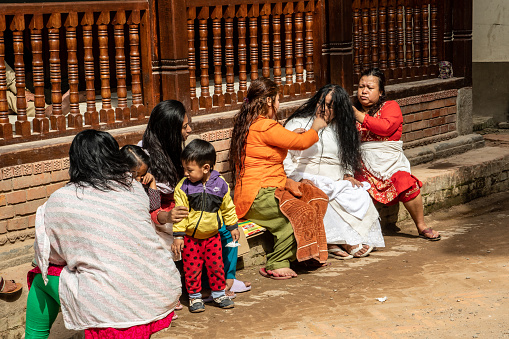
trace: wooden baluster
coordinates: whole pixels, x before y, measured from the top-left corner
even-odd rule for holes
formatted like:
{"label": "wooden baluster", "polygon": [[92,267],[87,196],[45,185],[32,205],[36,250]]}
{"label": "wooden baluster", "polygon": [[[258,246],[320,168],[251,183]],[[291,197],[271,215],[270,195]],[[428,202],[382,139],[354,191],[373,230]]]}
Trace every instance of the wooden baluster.
{"label": "wooden baluster", "polygon": [[[388,56],[387,51],[387,0],[381,0],[379,3],[379,9],[378,7],[379,12],[378,16],[379,20],[379,27],[378,32],[374,35],[379,35],[380,43],[380,53],[379,51],[380,58],[379,63],[380,61],[380,68],[384,70],[387,68],[387,60]],[[390,16],[389,18],[389,40],[390,38]],[[389,11],[390,14],[390,8]],[[373,33],[373,27],[372,30]]]}
{"label": "wooden baluster", "polygon": [[101,123],[111,124],[115,122],[115,114],[111,104],[110,72],[109,65],[108,38],[108,25],[110,22],[110,11],[102,11],[96,23],[98,28],[99,60],[101,87],[102,107],[99,113]]}
{"label": "wooden baluster", "polygon": [[11,23],[10,28],[13,33],[14,67],[16,80],[17,100],[17,120],[15,124],[15,134],[23,137],[30,136],[31,132],[30,127],[30,123],[27,119],[27,107],[25,91],[25,67],[23,58],[24,52],[23,34],[25,29],[25,21],[23,15],[15,15]]}
{"label": "wooden baluster", "polygon": [[[379,67],[379,55],[378,34],[379,34],[378,29],[377,21],[378,17],[377,13],[378,5],[378,0],[371,0],[369,17],[370,21],[371,35],[370,33],[371,47],[371,67]],[[384,30],[384,35],[386,33]],[[384,17],[385,19],[385,14]],[[384,29],[385,30],[385,26]]]}
{"label": "wooden baluster", "polygon": [[281,21],[282,7],[282,3],[275,3],[273,10],[272,24],[273,28],[273,68],[274,82],[280,86],[282,85],[281,74],[282,74],[281,67],[282,50],[281,37]]}
{"label": "wooden baluster", "polygon": [[235,5],[229,5],[226,10],[224,15],[225,21],[225,54],[226,76],[226,83],[225,104],[230,105],[236,103],[236,99],[234,87],[234,47],[233,43],[234,33],[233,34],[234,29],[233,22],[235,15]]}
{"label": "wooden baluster", "polygon": [[130,111],[127,105],[127,94],[126,81],[127,75],[126,64],[126,60],[124,48],[125,42],[124,31],[125,25],[127,21],[125,11],[119,10],[115,15],[112,22],[114,30],[115,56],[117,87],[117,108],[115,109],[116,121],[130,121]]}
{"label": "wooden baluster", "polygon": [[398,46],[397,50],[398,52],[397,63],[398,67],[396,79],[402,79],[403,75],[403,70],[405,66],[405,62],[404,45],[405,42],[404,37],[404,32],[403,19],[404,15],[403,6],[403,0],[397,0],[397,42]]}
{"label": "wooden baluster", "polygon": [[396,57],[397,59],[396,50],[397,39],[396,32],[396,26],[397,20],[396,13],[396,9],[394,1],[390,1],[388,12],[389,23],[388,28],[388,43],[389,49],[388,62],[388,66],[390,70],[389,78],[393,78],[396,70]]}
{"label": "wooden baluster", "polygon": [[259,4],[253,4],[250,8],[248,13],[249,21],[249,26],[250,46],[249,50],[250,60],[250,80],[252,81],[258,78],[258,26],[259,8]]}
{"label": "wooden baluster", "polygon": [[240,5],[236,15],[238,19],[238,51],[239,73],[239,82],[238,101],[243,101],[246,95],[247,91],[247,73],[246,69],[247,61],[246,29],[247,5]]}
{"label": "wooden baluster", "polygon": [[262,76],[270,79],[270,40],[269,36],[270,28],[270,24],[271,4],[265,3],[260,11],[261,19],[261,23],[262,37],[261,41],[262,67]]}
{"label": "wooden baluster", "polygon": [[352,35],[353,47],[353,65],[355,77],[355,81],[360,76],[361,70],[361,33],[362,29],[361,20],[361,0],[354,0],[352,5],[353,9],[353,31]]}
{"label": "wooden baluster", "polygon": [[48,37],[50,57],[49,61],[50,65],[51,98],[52,100],[52,113],[50,117],[51,129],[54,130],[62,131],[66,130],[66,120],[63,114],[62,109],[61,77],[60,54],[60,37],[61,17],[61,13],[52,13],[47,24],[48,32]]}
{"label": "wooden baluster", "polygon": [[49,120],[45,115],[44,76],[44,71],[42,53],[42,30],[44,27],[42,14],[34,14],[29,26],[31,31],[32,61],[33,71],[35,115],[32,123],[34,133],[45,134],[49,132]]}
{"label": "wooden baluster", "polygon": [[202,7],[198,15],[199,25],[200,49],[200,66],[201,74],[200,78],[201,92],[200,99],[199,97],[200,108],[208,109],[212,108],[212,99],[210,95],[209,88],[209,75],[208,71],[209,67],[208,60],[208,47],[207,43],[208,39],[208,33],[207,22],[209,18],[209,7]]}
{"label": "wooden baluster", "polygon": [[130,108],[131,119],[142,120],[145,118],[146,109],[143,103],[141,76],[140,44],[139,26],[141,21],[141,15],[139,10],[133,10],[128,18],[127,23],[129,27],[130,63],[132,100],[132,104]]}
{"label": "wooden baluster", "polygon": [[196,60],[195,37],[195,31],[196,9],[195,7],[189,7],[187,10],[187,22],[188,44],[188,60],[189,70],[190,88],[191,108],[194,112],[199,110],[199,101],[196,95]]}
{"label": "wooden baluster", "polygon": [[406,59],[406,67],[404,71],[404,78],[412,78],[412,72],[414,64],[413,59],[413,49],[412,36],[412,32],[413,0],[406,0],[405,13],[405,39]]}
{"label": "wooden baluster", "polygon": [[95,96],[95,83],[94,62],[93,47],[94,43],[93,38],[93,27],[94,21],[93,12],[86,12],[83,17],[81,23],[83,31],[84,61],[85,78],[86,88],[86,94],[87,108],[84,114],[84,121],[85,125],[95,127],[99,125],[99,115],[96,109]]}
{"label": "wooden baluster", "polygon": [[432,0],[430,14],[431,20],[430,43],[430,75],[438,75],[438,33],[439,29],[438,24],[438,6],[436,0]]}
{"label": "wooden baluster", "polygon": [[370,57],[371,53],[370,48],[369,20],[369,0],[363,0],[362,21],[362,44],[363,50],[362,67],[365,69],[371,67],[370,62]]}
{"label": "wooden baluster", "polygon": [[290,3],[286,3],[283,9],[285,28],[285,76],[284,95],[295,95],[295,88],[293,85],[293,28],[292,19],[294,11],[294,7],[292,2],[288,2]]}
{"label": "wooden baluster", "polygon": [[297,3],[295,14],[295,64],[296,82],[294,86],[295,90],[295,94],[299,95],[306,92],[304,84],[304,75],[303,77],[304,69],[304,19],[305,3],[302,1]]}
{"label": "wooden baluster", "polygon": [[68,79],[70,90],[70,111],[67,118],[68,122],[68,127],[73,128],[80,128],[83,124],[83,118],[80,112],[79,103],[79,91],[78,87],[79,81],[77,51],[77,45],[76,28],[78,24],[78,16],[76,12],[72,12],[68,14],[64,27],[66,27],[66,41],[68,56]]}
{"label": "wooden baluster", "polygon": [[313,33],[314,17],[315,5],[314,1],[309,1],[305,9],[306,13],[305,18],[305,27],[306,31],[305,40],[306,67],[306,92],[312,92],[316,89],[316,84],[314,70],[314,64],[313,59],[314,51],[313,42],[314,44]]}
{"label": "wooden baluster", "polygon": [[414,60],[415,69],[413,76],[416,77],[420,77],[421,73],[422,58],[422,54],[421,23],[421,13],[419,1],[414,2],[413,14],[414,12],[413,18],[414,22],[413,33]]}
{"label": "wooden baluster", "polygon": [[429,59],[429,17],[428,4],[424,4],[422,7],[422,55],[423,75],[426,76],[428,75]]}
{"label": "wooden baluster", "polygon": [[6,70],[5,63],[5,50],[4,33],[6,29],[6,22],[5,15],[0,14],[0,138],[5,140],[12,139],[13,135],[12,125],[9,121],[8,113],[7,92],[6,94],[7,88]]}
{"label": "wooden baluster", "polygon": [[221,32],[221,22],[223,15],[222,6],[216,6],[213,11],[211,16],[212,20],[213,46],[214,77],[214,86],[213,105],[215,106],[224,107],[225,103],[225,99],[222,93],[222,75],[221,68],[223,63],[222,60],[222,50],[221,41],[222,37]]}

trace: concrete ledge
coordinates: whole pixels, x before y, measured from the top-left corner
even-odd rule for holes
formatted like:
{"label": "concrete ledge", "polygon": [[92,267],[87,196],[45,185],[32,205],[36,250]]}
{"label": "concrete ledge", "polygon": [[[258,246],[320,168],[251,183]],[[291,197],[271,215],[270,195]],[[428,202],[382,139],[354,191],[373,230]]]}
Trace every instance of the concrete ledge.
{"label": "concrete ledge", "polygon": [[443,141],[428,145],[407,149],[404,152],[412,165],[413,166],[433,161],[439,159],[462,153],[479,148],[484,147],[485,143],[483,137],[478,134],[470,134],[463,136],[459,136],[452,139]]}

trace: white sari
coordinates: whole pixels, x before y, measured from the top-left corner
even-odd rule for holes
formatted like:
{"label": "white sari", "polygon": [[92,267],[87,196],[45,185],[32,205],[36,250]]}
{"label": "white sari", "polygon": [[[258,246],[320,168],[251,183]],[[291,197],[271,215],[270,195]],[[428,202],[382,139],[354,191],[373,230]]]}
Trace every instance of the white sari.
{"label": "white sari", "polygon": [[[352,187],[351,183],[343,179],[344,174],[351,174],[341,166],[338,156],[338,147],[334,132],[331,127],[328,126],[319,132],[320,140],[308,149],[301,151],[290,150],[284,162],[285,171],[288,177],[296,181],[303,179],[311,180],[314,184],[329,196],[329,205],[324,218],[324,225],[328,244],[367,244],[372,246],[381,247],[385,246],[377,211],[367,191],[369,184],[365,182],[362,188]],[[310,129],[313,119],[305,118],[297,118],[289,121],[285,127],[290,130],[299,128]]]}

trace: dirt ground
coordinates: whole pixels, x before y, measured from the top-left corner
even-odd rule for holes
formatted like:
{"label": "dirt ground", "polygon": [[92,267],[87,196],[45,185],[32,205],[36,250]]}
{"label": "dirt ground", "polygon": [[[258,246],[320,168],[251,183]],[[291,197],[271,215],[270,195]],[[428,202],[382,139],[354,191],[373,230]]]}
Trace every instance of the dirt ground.
{"label": "dirt ground", "polygon": [[[306,337],[389,338],[509,338],[509,225],[509,192],[503,192],[426,216],[427,223],[442,233],[442,241],[431,242],[416,238],[417,232],[410,221],[399,225],[405,231],[385,235],[386,245],[366,258],[343,261],[331,260],[331,266],[311,272],[299,272],[299,277],[289,280],[277,281],[261,277],[256,268],[240,271],[237,278],[252,281],[253,291],[237,295],[234,309],[222,310],[210,305],[204,313],[190,314],[186,308],[178,313],[179,317],[170,328],[156,334],[152,338],[302,338]],[[385,302],[378,301],[377,298],[386,298]]]}

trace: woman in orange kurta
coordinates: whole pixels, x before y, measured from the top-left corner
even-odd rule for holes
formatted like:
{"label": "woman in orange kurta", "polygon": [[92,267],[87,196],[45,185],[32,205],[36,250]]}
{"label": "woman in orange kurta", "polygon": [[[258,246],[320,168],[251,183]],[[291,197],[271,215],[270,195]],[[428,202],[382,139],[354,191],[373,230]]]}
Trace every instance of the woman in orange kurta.
{"label": "woman in orange kurta", "polygon": [[307,131],[301,130],[289,131],[276,121],[279,104],[278,85],[266,78],[259,78],[251,83],[239,113],[235,116],[230,148],[230,162],[235,183],[234,201],[238,217],[248,219],[266,228],[274,237],[274,251],[268,254],[266,267],[260,271],[263,275],[277,279],[288,279],[297,275],[289,266],[291,261],[295,260],[296,248],[296,243],[291,223],[280,211],[278,202],[274,195],[276,188],[284,187],[287,179],[283,166],[283,161],[286,157],[288,149],[295,150],[305,150],[319,140],[318,131],[327,125],[322,117],[315,119],[311,129]]}

